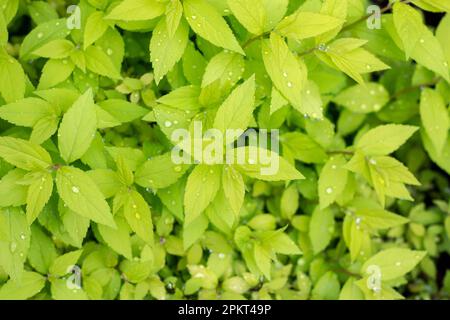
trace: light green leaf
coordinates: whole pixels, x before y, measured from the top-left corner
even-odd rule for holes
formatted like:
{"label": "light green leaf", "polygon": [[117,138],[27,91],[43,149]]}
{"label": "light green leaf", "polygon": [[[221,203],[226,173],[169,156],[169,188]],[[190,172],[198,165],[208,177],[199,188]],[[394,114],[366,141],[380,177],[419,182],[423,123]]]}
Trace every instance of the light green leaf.
{"label": "light green leaf", "polygon": [[97,74],[114,79],[120,79],[121,77],[120,73],[110,56],[102,50],[96,46],[90,46],[85,50],[86,65],[87,69]]}
{"label": "light green leaf", "polygon": [[[189,176],[187,182],[184,198],[185,216],[185,223],[188,224],[192,223],[208,206],[212,202],[220,187],[222,171],[222,167],[217,165],[215,166],[210,166],[201,164],[196,166]],[[204,185],[208,185],[207,189]]]}
{"label": "light green leaf", "polygon": [[96,185],[86,173],[79,169],[72,167],[63,167],[57,170],[57,178],[56,183],[59,195],[70,209],[82,216],[90,219],[105,226],[116,227],[112,217],[110,209],[101,192]]}
{"label": "light green leaf", "polygon": [[0,70],[2,70],[0,74],[0,93],[1,95],[7,103],[14,102],[18,100],[23,98],[25,93],[25,82],[26,78],[22,67],[20,63],[12,57],[7,54],[3,48],[0,48]]}
{"label": "light green leaf", "polygon": [[320,35],[337,28],[343,25],[344,20],[328,15],[310,12],[297,11],[297,12],[284,18],[276,27],[276,31],[282,35],[299,41],[300,40]]}
{"label": "light green leaf", "polygon": [[230,206],[235,214],[238,215],[241,209],[244,202],[245,190],[245,185],[241,174],[237,171],[231,166],[224,166],[222,176],[222,184],[225,195],[228,201]]}
{"label": "light green leaf", "polygon": [[85,50],[88,47],[100,38],[105,33],[108,28],[108,24],[103,20],[104,15],[103,12],[97,11],[89,16],[86,22],[84,33],[84,37],[83,44]]}
{"label": "light green leaf", "polygon": [[62,39],[58,39],[49,42],[40,47],[32,53],[35,55],[42,57],[54,59],[61,59],[65,58],[69,56],[71,52],[75,47],[72,42],[67,40]]}
{"label": "light green leaf", "polygon": [[264,29],[266,21],[266,12],[262,0],[228,0],[227,2],[231,10],[234,15],[245,28],[250,32],[256,35],[259,35],[264,32]]}
{"label": "light green leaf", "polygon": [[343,191],[345,187],[347,182],[348,172],[344,167],[346,163],[344,156],[340,155],[332,157],[327,161],[320,174],[318,185],[320,204],[321,210],[332,204]]}
{"label": "light green leaf", "polygon": [[[303,106],[302,101],[302,94],[306,81],[306,67],[302,64],[297,59],[289,49],[287,45],[283,39],[275,33],[271,33],[270,40],[263,41],[262,48],[262,52],[265,68],[275,86],[278,90],[297,110],[310,116],[312,115],[307,112],[306,106]],[[322,114],[318,109],[316,112],[316,116]]]}
{"label": "light green leaf", "polygon": [[241,77],[245,66],[243,57],[241,55],[231,52],[223,51],[211,58],[211,59],[206,68],[202,81],[202,89],[218,80],[219,80],[222,86],[229,84],[234,85]]}
{"label": "light green leaf", "polygon": [[26,199],[28,188],[27,186],[18,183],[24,176],[27,172],[20,169],[13,169],[1,178],[0,183],[0,207],[18,206],[22,205],[26,203]]}
{"label": "light green leaf", "polygon": [[367,274],[369,266],[375,266],[380,268],[381,276],[381,281],[387,281],[395,279],[404,275],[412,270],[425,256],[427,252],[421,251],[416,251],[400,248],[391,248],[380,252],[373,256],[365,262],[361,269],[365,273]]}
{"label": "light green leaf", "polygon": [[67,112],[62,119],[58,134],[58,143],[62,158],[68,163],[70,163],[82,157],[89,147],[95,135],[97,124],[96,115],[92,91],[88,90],[79,98]]}
{"label": "light green leaf", "polygon": [[155,80],[157,84],[161,81],[163,77],[167,74],[182,57],[188,42],[189,28],[185,20],[181,20],[174,34],[171,36],[167,27],[166,19],[162,18],[153,31],[150,43],[150,57],[154,70]]}
{"label": "light green leaf", "polygon": [[155,0],[123,0],[119,5],[114,7],[112,11],[105,17],[106,19],[119,20],[131,21],[142,20],[146,20],[153,19],[163,14],[165,10],[165,5],[159,1]]}
{"label": "light green leaf", "polygon": [[334,228],[335,224],[333,212],[329,209],[323,209],[323,210],[318,207],[317,206],[312,215],[309,226],[309,237],[314,253],[316,254],[322,251],[327,247],[331,240],[332,236],[334,232]]}
{"label": "light green leaf", "polygon": [[0,137],[0,157],[19,168],[26,170],[47,169],[52,163],[50,156],[47,151],[38,145],[22,139],[7,137]]}
{"label": "light green leaf", "polygon": [[169,4],[168,5],[167,4],[165,16],[166,14],[166,21],[167,29],[169,37],[173,37],[176,31],[177,30],[183,14],[183,8],[182,3],[178,0],[171,0]]}
{"label": "light green leaf", "polygon": [[203,236],[208,226],[208,218],[202,213],[191,222],[186,222],[183,226],[183,246],[186,251],[193,244]]}
{"label": "light green leaf", "polygon": [[441,153],[446,143],[448,136],[448,131],[450,127],[449,114],[443,98],[438,92],[431,89],[424,89],[421,94],[420,111],[423,126],[427,135],[431,140],[435,149],[436,149],[438,153]]}
{"label": "light green leaf", "polygon": [[132,259],[132,254],[130,237],[129,232],[129,227],[126,222],[122,217],[116,216],[114,219],[117,228],[112,228],[108,226],[99,224],[98,229],[104,241],[115,251],[130,260]]}
{"label": "light green leaf", "polygon": [[448,63],[445,58],[443,50],[439,42],[433,34],[422,21],[422,17],[420,13],[407,4],[401,3],[396,3],[393,8],[394,22],[396,30],[402,42],[406,54],[422,65],[444,77],[448,81],[450,81]]}
{"label": "light green leaf", "polygon": [[152,243],[153,239],[153,226],[150,208],[149,204],[145,200],[138,192],[133,190],[128,194],[124,204],[124,215],[129,225],[134,232],[142,239],[148,243]]}
{"label": "light green leaf", "polygon": [[327,155],[322,147],[316,142],[307,135],[299,132],[288,132],[281,137],[281,141],[284,148],[289,150],[289,154],[295,159],[307,163],[322,163],[327,159]]}
{"label": "light green leaf", "polygon": [[42,274],[47,274],[51,265],[58,255],[54,244],[52,239],[48,236],[46,234],[41,227],[34,223],[31,227],[31,236],[30,247],[28,253],[28,260],[31,266],[37,271]]}
{"label": "light green leaf", "polygon": [[97,104],[110,114],[116,119],[122,123],[129,122],[137,119],[142,117],[148,113],[148,109],[146,109],[136,104],[129,102],[125,100],[115,99],[108,99]]}
{"label": "light green leaf", "polygon": [[356,148],[360,150],[367,155],[386,155],[395,151],[413,135],[417,131],[417,127],[405,125],[388,124],[386,125],[382,125],[374,128],[365,133],[356,143]]}
{"label": "light green leaf", "polygon": [[70,280],[60,279],[53,279],[51,282],[51,290],[52,298],[56,300],[88,300],[88,297],[82,288],[78,288],[73,289],[69,287],[68,282]]}
{"label": "light green leaf", "polygon": [[33,128],[32,132],[30,136],[30,142],[38,144],[41,144],[51,137],[57,131],[59,122],[59,118],[55,115],[51,115],[42,118],[36,122]]}
{"label": "light green leaf", "polygon": [[7,104],[0,107],[0,118],[19,126],[33,127],[42,118],[49,115],[53,114],[54,109],[51,104],[44,100],[37,98],[25,98],[13,103]]}
{"label": "light green leaf", "polygon": [[244,54],[244,53],[238,42],[227,24],[214,7],[204,0],[185,0],[183,3],[185,16],[189,24],[195,33],[209,41],[213,44],[220,47],[234,51],[238,53]]}
{"label": "light green leaf", "polygon": [[48,201],[52,193],[53,187],[53,179],[51,174],[47,172],[43,172],[36,176],[34,181],[30,184],[28,189],[27,198],[26,214],[28,223],[31,225],[41,212],[45,205]]}
{"label": "light green leaf", "polygon": [[30,298],[40,292],[44,287],[46,280],[43,276],[38,273],[34,272],[24,272],[22,278],[20,282],[12,280],[10,280],[6,283],[0,288],[0,300],[25,300]]}
{"label": "light green leaf", "polygon": [[228,129],[237,129],[246,130],[252,118],[252,114],[255,107],[255,78],[253,76],[234,90],[223,103],[218,110],[215,117],[213,127],[219,130],[223,133]]}
{"label": "light green leaf", "polygon": [[24,213],[18,208],[1,208],[0,213],[0,265],[3,269],[10,277],[13,281],[21,281],[23,276],[23,269],[30,244],[30,229]]}
{"label": "light green leaf", "polygon": [[75,66],[73,62],[66,59],[51,59],[46,62],[43,68],[39,83],[39,89],[44,89],[51,88],[66,80],[72,73],[75,68]]}
{"label": "light green leaf", "polygon": [[177,164],[172,161],[171,153],[167,153],[161,156],[157,156],[147,161],[137,168],[135,175],[135,182],[140,185],[147,188],[162,189],[171,185],[181,178],[189,167],[189,165],[181,164]]}
{"label": "light green leaf", "polygon": [[367,113],[376,112],[380,110],[389,100],[389,94],[383,85],[376,83],[367,83],[363,85],[358,84],[352,87],[348,88],[335,97],[334,100],[336,103],[343,106],[349,110],[356,113]]}
{"label": "light green leaf", "polygon": [[[233,165],[237,170],[250,177],[262,180],[269,181],[292,180],[302,179],[305,177],[283,158],[276,153],[269,150],[255,147],[240,147],[240,148],[233,149],[234,156],[229,158],[234,159]],[[245,160],[241,164],[241,159]]]}
{"label": "light green leaf", "polygon": [[59,277],[61,277],[72,272],[72,268],[75,266],[81,255],[83,251],[84,250],[75,250],[77,251],[72,251],[64,254],[55,259],[50,267],[49,271],[51,275]]}

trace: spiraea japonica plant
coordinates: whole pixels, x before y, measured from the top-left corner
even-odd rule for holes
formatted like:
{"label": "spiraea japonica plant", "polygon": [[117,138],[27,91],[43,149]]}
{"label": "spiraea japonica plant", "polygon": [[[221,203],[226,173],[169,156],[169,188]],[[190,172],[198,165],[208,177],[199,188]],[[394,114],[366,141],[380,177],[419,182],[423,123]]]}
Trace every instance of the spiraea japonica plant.
{"label": "spiraea japonica plant", "polygon": [[0,0],[0,299],[444,299],[450,296],[450,142],[449,131],[450,75],[450,0],[372,1],[360,0],[97,0],[63,1]]}

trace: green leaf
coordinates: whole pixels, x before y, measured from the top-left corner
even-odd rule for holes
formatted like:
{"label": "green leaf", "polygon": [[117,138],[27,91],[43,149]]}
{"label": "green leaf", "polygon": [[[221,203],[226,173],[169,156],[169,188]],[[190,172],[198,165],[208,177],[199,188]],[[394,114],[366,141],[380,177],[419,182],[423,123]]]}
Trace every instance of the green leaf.
{"label": "green leaf", "polygon": [[79,288],[73,289],[69,287],[68,282],[70,280],[60,279],[53,279],[51,282],[51,290],[52,298],[56,300],[88,300],[87,296],[83,289]]}
{"label": "green leaf", "polygon": [[439,42],[430,30],[423,24],[421,14],[410,6],[402,3],[396,3],[393,8],[394,22],[396,30],[402,42],[406,54],[422,65],[444,77],[448,81],[450,81],[448,63],[445,58],[443,50]]}
{"label": "green leaf", "polygon": [[262,0],[228,0],[227,2],[231,10],[234,15],[245,28],[250,32],[256,35],[263,34],[266,21],[266,12]]}
{"label": "green leaf", "polygon": [[323,209],[333,203],[337,198],[343,192],[347,182],[348,171],[344,167],[346,163],[344,156],[340,155],[330,158],[326,163],[323,168],[320,174],[318,185],[320,204],[320,208]]}
{"label": "green leaf", "polygon": [[46,280],[43,276],[38,273],[34,272],[24,272],[21,282],[10,280],[6,283],[0,288],[0,300],[24,300],[28,299],[32,297],[41,291],[44,287]]}
{"label": "green leaf", "polygon": [[297,160],[307,163],[322,163],[327,159],[327,155],[322,147],[316,142],[307,135],[299,132],[288,132],[281,137],[281,141],[284,149],[288,149],[290,156]]}
{"label": "green leaf", "polygon": [[33,128],[32,132],[30,136],[30,142],[37,144],[41,144],[51,137],[57,131],[59,122],[59,118],[55,115],[51,115],[42,118],[37,121]]}
{"label": "green leaf", "polygon": [[[192,223],[208,206],[212,202],[220,187],[222,171],[222,167],[217,165],[215,166],[210,166],[201,164],[196,166],[189,176],[187,182],[184,198],[185,216],[185,223],[188,224]],[[207,183],[208,188],[204,188]]]}
{"label": "green leaf", "polygon": [[153,19],[163,14],[165,9],[165,5],[159,1],[155,0],[123,0],[119,5],[115,6],[111,12],[105,17],[106,19],[117,20],[133,21],[140,20],[146,20]]}
{"label": "green leaf", "polygon": [[40,47],[32,53],[35,55],[42,57],[56,59],[62,59],[68,57],[75,47],[71,41],[61,39],[57,39],[49,42]]}
{"label": "green leaf", "polygon": [[7,54],[4,49],[0,49],[0,68],[2,71],[0,74],[0,93],[3,97],[5,101],[9,103],[14,102],[18,100],[23,98],[25,93],[25,82],[26,78],[22,67],[20,63],[12,57]]}
{"label": "green leaf", "polygon": [[254,244],[253,252],[253,256],[255,261],[258,268],[265,277],[270,280],[271,278],[271,258],[269,253],[264,247],[257,243]]}
{"label": "green leaf", "polygon": [[224,166],[222,176],[222,184],[225,195],[234,213],[238,215],[241,209],[244,202],[245,190],[245,185],[241,174],[237,171],[231,166]]}
{"label": "green leaf", "polygon": [[169,37],[173,37],[176,31],[177,30],[183,14],[183,8],[182,3],[178,0],[173,0],[167,5],[166,10],[166,14],[165,12],[166,20],[167,30]]}
{"label": "green leaf", "polygon": [[13,103],[7,104],[0,107],[0,118],[4,119],[11,123],[21,126],[31,127],[35,126],[38,121],[42,118],[49,115],[53,114],[53,107],[46,101],[41,99],[35,98],[26,98]]}
{"label": "green leaf", "polygon": [[395,151],[413,135],[417,131],[417,127],[405,125],[388,124],[386,125],[382,125],[374,128],[365,133],[356,143],[356,148],[360,150],[367,155],[386,155]]}
{"label": "green leaf", "polygon": [[137,119],[142,117],[148,113],[148,110],[136,104],[129,102],[125,100],[115,99],[108,99],[97,104],[110,114],[116,119],[122,123],[130,122]]}
{"label": "green leaf", "polygon": [[312,215],[309,226],[309,237],[314,253],[316,254],[322,251],[327,247],[331,240],[334,232],[335,223],[334,218],[333,212],[329,209],[321,209],[317,206]]}
{"label": "green leaf", "polygon": [[64,201],[67,206],[81,216],[88,218],[98,223],[115,228],[115,224],[112,217],[110,209],[101,192],[96,185],[86,173],[79,169],[72,167],[62,167],[57,172],[56,184],[59,195]]}
{"label": "green leaf", "polygon": [[253,76],[234,90],[223,103],[218,110],[215,117],[213,127],[219,130],[223,133],[228,129],[237,129],[246,130],[252,118],[252,114],[255,107],[255,78]]}
{"label": "green leaf", "polygon": [[72,251],[64,254],[55,259],[50,267],[49,271],[51,275],[59,277],[61,277],[72,272],[72,268],[75,266],[81,255],[83,251],[84,250],[75,250],[77,251]]}
{"label": "green leaf", "polygon": [[84,32],[83,45],[85,50],[88,47],[100,38],[101,38],[108,28],[108,24],[103,20],[104,16],[103,12],[97,11],[88,16]]}
{"label": "green leaf", "polygon": [[0,211],[0,265],[13,281],[21,281],[23,277],[23,269],[30,244],[30,229],[24,213],[18,208],[2,208]]}
{"label": "green leaf", "polygon": [[39,83],[39,89],[44,89],[51,88],[66,80],[72,73],[74,71],[75,67],[74,63],[65,59],[51,59],[46,62],[43,68]]}
{"label": "green leaf", "polygon": [[149,204],[145,200],[138,191],[134,191],[129,192],[125,201],[124,206],[124,215],[129,225],[134,232],[142,239],[148,243],[153,243],[153,225],[150,208]]}
{"label": "green leaf", "polygon": [[163,155],[154,157],[152,159],[148,160],[138,167],[135,174],[135,182],[140,185],[147,188],[161,189],[170,186],[183,176],[189,167],[189,165],[181,164],[177,164],[172,161],[171,153],[167,153]]}
{"label": "green leaf", "polygon": [[193,244],[203,236],[208,226],[208,219],[203,212],[191,222],[185,222],[183,229],[183,246],[186,251]]}
{"label": "green leaf", "polygon": [[103,239],[113,250],[122,255],[128,259],[132,260],[132,254],[130,237],[129,232],[129,227],[124,219],[118,216],[114,217],[116,228],[112,228],[108,226],[99,224],[98,229]]}
{"label": "green leaf", "polygon": [[51,41],[59,39],[64,39],[67,35],[71,31],[67,29],[67,18],[62,18],[60,19],[52,20],[39,25],[30,32],[24,39],[22,44],[20,48],[20,59],[26,60],[35,57],[32,53],[40,47]]}
{"label": "green leaf", "polygon": [[21,139],[9,137],[0,137],[0,156],[6,161],[19,168],[26,170],[36,170],[48,168],[52,163],[50,156],[47,151],[38,145]]}
{"label": "green leaf", "polygon": [[97,74],[114,79],[121,79],[121,75],[110,56],[102,50],[96,46],[90,46],[85,50],[86,65],[87,69]]}
{"label": "green leaf", "polygon": [[297,11],[296,13],[286,17],[277,25],[276,30],[279,34],[299,41],[308,38],[315,37],[337,28],[338,27],[343,25],[344,20],[328,15],[310,12]]}
{"label": "green leaf", "polygon": [[[297,110],[310,116],[313,114],[302,103],[302,91],[306,83],[306,67],[302,64],[297,59],[289,49],[287,45],[283,39],[275,33],[271,33],[270,40],[263,41],[262,48],[262,52],[265,68],[275,86],[278,90]],[[316,110],[314,116],[319,118],[321,114],[320,110]]]}
{"label": "green leaf", "polygon": [[58,133],[58,143],[62,158],[68,163],[70,163],[82,157],[88,149],[95,135],[97,127],[97,122],[92,90],[88,90],[81,96],[78,99],[63,117]]}
{"label": "green leaf", "polygon": [[241,78],[245,66],[243,57],[240,55],[232,52],[222,51],[213,57],[208,64],[204,73],[202,81],[202,88],[206,87],[216,81],[220,81],[222,87],[228,84],[233,85]]}
{"label": "green leaf", "polygon": [[41,227],[34,223],[31,227],[31,236],[30,247],[28,253],[28,260],[31,266],[37,271],[42,274],[47,274],[51,265],[58,255],[54,244],[52,240],[49,236],[48,237]]}
{"label": "green leaf", "polygon": [[295,184],[291,184],[288,188],[285,189],[282,195],[280,203],[280,208],[282,216],[286,218],[290,219],[294,216],[297,211],[299,207],[299,193],[296,185]]}
{"label": "green leaf", "polygon": [[[233,165],[237,170],[250,177],[262,180],[269,181],[292,180],[303,179],[304,177],[299,171],[276,153],[269,150],[256,147],[241,147],[239,148],[233,149],[234,157],[231,159],[234,159]],[[245,163],[240,163],[240,158],[244,159]]]}
{"label": "green leaf", "polygon": [[244,53],[238,42],[227,24],[214,7],[204,0],[187,0],[183,2],[185,16],[189,24],[195,33],[217,46],[239,53],[244,54]]}
{"label": "green leaf", "polygon": [[0,183],[0,207],[19,206],[25,204],[27,195],[28,187],[24,185],[18,183],[24,176],[27,172],[20,169],[13,169],[1,178]]}
{"label": "green leaf", "polygon": [[373,256],[365,262],[361,269],[363,272],[367,273],[369,266],[375,266],[380,268],[381,276],[381,281],[389,281],[400,277],[411,271],[425,256],[427,252],[421,251],[416,251],[400,248],[391,248],[380,252]]}
{"label": "green leaf", "polygon": [[53,182],[52,175],[47,172],[43,172],[35,177],[35,179],[30,185],[28,189],[27,198],[26,214],[28,223],[31,225],[41,212],[45,205],[48,201],[52,193],[53,187]]}
{"label": "green leaf", "polygon": [[444,100],[438,92],[430,89],[424,89],[421,94],[420,111],[423,126],[427,135],[431,140],[435,149],[436,149],[438,153],[441,153],[446,143],[448,136],[448,131],[450,127],[449,116]]}
{"label": "green leaf", "polygon": [[106,199],[107,198],[114,196],[120,189],[123,185],[120,180],[118,174],[112,170],[108,169],[97,169],[86,172],[90,177],[96,184]]}
{"label": "green leaf", "polygon": [[389,100],[389,94],[382,84],[375,83],[367,83],[363,85],[358,84],[343,91],[337,96],[333,99],[336,103],[343,106],[349,110],[356,113],[367,113],[376,112],[380,110]]}
{"label": "green leaf", "polygon": [[165,18],[162,18],[153,31],[150,43],[150,58],[154,69],[155,79],[157,85],[162,79],[174,66],[182,57],[186,48],[188,42],[189,30],[187,23],[183,20],[181,20],[174,34],[171,36],[167,27],[167,23]]}

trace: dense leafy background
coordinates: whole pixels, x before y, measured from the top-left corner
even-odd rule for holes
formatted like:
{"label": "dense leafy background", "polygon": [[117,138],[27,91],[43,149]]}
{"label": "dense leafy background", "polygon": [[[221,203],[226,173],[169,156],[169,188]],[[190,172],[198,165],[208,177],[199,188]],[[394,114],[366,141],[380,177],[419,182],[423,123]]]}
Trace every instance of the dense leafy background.
{"label": "dense leafy background", "polygon": [[[377,3],[383,8],[380,30],[367,27],[378,23],[366,13],[369,0],[118,0],[46,1],[0,0],[0,299],[352,299],[448,299],[450,291],[450,205],[449,68],[450,0],[418,0]],[[271,177],[258,174],[264,164],[226,165],[216,164],[176,165],[170,160],[171,134],[177,128],[189,129],[194,121],[202,121],[204,129],[279,129],[281,133],[280,171]],[[80,29],[68,30],[67,19],[75,25],[74,15],[68,18],[67,7],[76,4],[81,15]],[[82,285],[80,289],[70,287],[72,265],[81,267]],[[381,273],[381,287],[372,287],[374,265]]]}

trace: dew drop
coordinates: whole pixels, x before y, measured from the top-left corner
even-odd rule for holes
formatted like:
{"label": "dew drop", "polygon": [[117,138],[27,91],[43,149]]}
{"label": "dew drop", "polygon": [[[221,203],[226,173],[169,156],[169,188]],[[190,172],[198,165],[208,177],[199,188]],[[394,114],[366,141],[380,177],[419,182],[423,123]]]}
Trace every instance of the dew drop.
{"label": "dew drop", "polygon": [[43,33],[41,32],[40,31],[37,35],[37,36],[40,40],[43,36]]}
{"label": "dew drop", "polygon": [[194,20],[198,17],[194,15],[193,15],[190,17]]}
{"label": "dew drop", "polygon": [[110,48],[107,49],[107,54],[110,55],[114,54],[113,53],[113,50]]}
{"label": "dew drop", "polygon": [[319,45],[318,48],[320,51],[326,52],[328,51],[328,47],[327,45],[322,43],[322,44]]}
{"label": "dew drop", "polygon": [[371,70],[372,69],[371,65],[367,64],[366,67],[367,70]]}
{"label": "dew drop", "polygon": [[370,164],[374,165],[378,164],[377,163],[375,159],[371,159],[369,160]]}
{"label": "dew drop", "polygon": [[168,121],[165,121],[164,125],[166,126],[164,127],[171,127],[172,126],[172,122]]}
{"label": "dew drop", "polygon": [[333,164],[331,167],[332,169],[336,169],[337,167],[337,166]]}
{"label": "dew drop", "polygon": [[401,266],[401,262],[396,262],[395,266],[396,265],[397,266]]}
{"label": "dew drop", "polygon": [[25,240],[26,238],[25,234],[22,233],[20,236],[20,238],[21,240]]}
{"label": "dew drop", "polygon": [[420,39],[420,43],[422,43],[422,44],[426,41],[424,39]]}
{"label": "dew drop", "polygon": [[288,82],[287,85],[289,88],[293,88],[291,87],[293,86],[291,82]]}
{"label": "dew drop", "polygon": [[137,220],[140,220],[141,217],[139,213],[136,213],[135,216]]}
{"label": "dew drop", "polygon": [[328,187],[326,190],[327,195],[328,194],[331,194],[333,192],[333,188],[332,187]]}
{"label": "dew drop", "polygon": [[219,253],[218,256],[220,259],[224,259],[226,255],[223,253]]}
{"label": "dew drop", "polygon": [[73,187],[71,189],[73,193],[79,193],[79,188],[75,186],[71,186]]}
{"label": "dew drop", "polygon": [[288,75],[287,72],[283,72],[283,75],[286,79]]}

